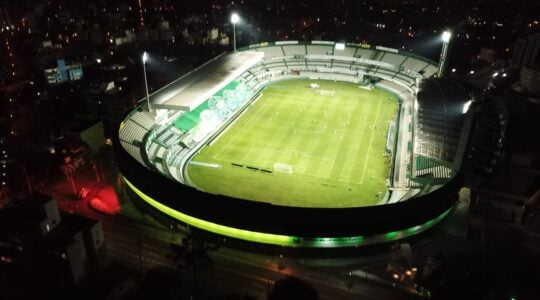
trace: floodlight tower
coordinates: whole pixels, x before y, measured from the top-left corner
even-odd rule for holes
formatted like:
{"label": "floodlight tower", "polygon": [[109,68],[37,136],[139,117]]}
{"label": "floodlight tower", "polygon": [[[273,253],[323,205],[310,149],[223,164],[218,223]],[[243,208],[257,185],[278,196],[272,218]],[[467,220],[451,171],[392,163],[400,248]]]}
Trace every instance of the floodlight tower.
{"label": "floodlight tower", "polygon": [[150,102],[149,97],[148,87],[147,80],[146,68],[145,66],[148,59],[148,55],[146,51],[145,51],[142,56],[142,60],[144,76],[145,88],[146,94],[147,108],[149,113],[151,110]]}
{"label": "floodlight tower", "polygon": [[452,35],[450,31],[446,30],[445,30],[442,35],[442,41],[443,43],[441,52],[440,57],[438,71],[436,76],[440,78],[443,77],[446,71],[447,63],[448,62],[449,46],[451,38]]}
{"label": "floodlight tower", "polygon": [[236,55],[236,41],[235,28],[236,22],[237,24],[240,20],[240,18],[238,14],[236,13],[232,13],[231,18],[230,20],[233,25],[233,38],[234,52]]}

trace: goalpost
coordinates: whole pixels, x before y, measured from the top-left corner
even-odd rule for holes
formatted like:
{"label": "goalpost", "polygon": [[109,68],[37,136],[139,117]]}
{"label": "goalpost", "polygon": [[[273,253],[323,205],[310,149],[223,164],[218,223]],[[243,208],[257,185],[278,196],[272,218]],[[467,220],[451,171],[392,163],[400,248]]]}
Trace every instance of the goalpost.
{"label": "goalpost", "polygon": [[273,167],[273,171],[275,172],[279,172],[288,174],[292,174],[293,170],[292,171],[292,166],[288,164],[280,163],[275,163]]}
{"label": "goalpost", "polygon": [[374,89],[374,85],[372,84],[368,84],[370,85],[359,85],[359,87],[367,90],[372,90]]}
{"label": "goalpost", "polygon": [[335,91],[331,90],[333,91],[325,90],[320,90],[319,93],[320,95],[329,96],[333,96],[335,95]]}
{"label": "goalpost", "polygon": [[316,93],[321,94],[319,95],[333,96],[335,95],[335,91],[333,89],[332,91],[328,90],[322,90],[319,85],[315,83],[311,83],[310,86],[312,90]]}

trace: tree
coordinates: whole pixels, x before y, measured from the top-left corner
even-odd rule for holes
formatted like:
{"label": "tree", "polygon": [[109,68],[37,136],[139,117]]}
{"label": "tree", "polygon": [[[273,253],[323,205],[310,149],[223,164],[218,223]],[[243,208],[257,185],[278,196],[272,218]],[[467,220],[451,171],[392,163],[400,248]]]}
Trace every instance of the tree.
{"label": "tree", "polygon": [[186,237],[183,238],[180,245],[172,243],[170,244],[171,250],[171,258],[178,269],[183,269],[191,266],[193,273],[193,280],[195,292],[197,293],[198,289],[197,273],[199,270],[214,265],[209,255],[210,252],[213,252],[219,249],[219,245],[211,243],[203,237],[198,231],[191,230]]}

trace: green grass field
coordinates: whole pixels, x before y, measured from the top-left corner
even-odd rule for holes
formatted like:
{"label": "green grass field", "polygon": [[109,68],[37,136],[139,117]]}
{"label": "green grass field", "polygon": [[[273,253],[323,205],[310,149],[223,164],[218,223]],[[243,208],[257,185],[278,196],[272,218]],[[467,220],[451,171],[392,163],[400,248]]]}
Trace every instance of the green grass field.
{"label": "green grass field", "polygon": [[[367,90],[350,83],[327,81],[291,80],[273,83],[263,90],[261,98],[256,101],[209,145],[203,148],[191,161],[188,168],[189,177],[198,188],[207,192],[280,205],[306,207],[354,207],[375,205],[379,203],[386,192],[386,182],[390,169],[390,157],[384,155],[389,121],[396,119],[398,102],[395,97],[381,90]],[[334,91],[334,96],[319,94],[310,88],[310,83],[318,83],[321,90]]]}

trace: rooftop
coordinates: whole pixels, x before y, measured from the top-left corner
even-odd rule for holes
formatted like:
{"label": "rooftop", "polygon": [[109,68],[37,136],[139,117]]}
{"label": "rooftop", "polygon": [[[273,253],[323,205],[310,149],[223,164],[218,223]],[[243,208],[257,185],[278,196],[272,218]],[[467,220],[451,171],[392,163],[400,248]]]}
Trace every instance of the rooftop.
{"label": "rooftop", "polygon": [[223,54],[213,59],[174,81],[150,95],[150,100],[153,108],[169,109],[191,111],[217,92],[235,78],[257,63],[263,58],[264,54],[260,52],[250,51],[244,51],[234,54]]}

